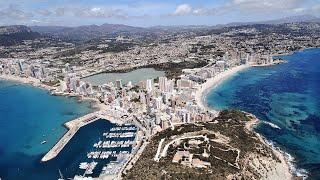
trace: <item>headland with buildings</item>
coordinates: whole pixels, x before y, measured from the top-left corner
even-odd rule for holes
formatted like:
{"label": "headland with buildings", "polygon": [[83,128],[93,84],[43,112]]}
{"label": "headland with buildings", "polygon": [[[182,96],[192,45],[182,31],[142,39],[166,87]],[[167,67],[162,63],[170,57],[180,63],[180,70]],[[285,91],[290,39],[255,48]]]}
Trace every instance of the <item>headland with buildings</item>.
{"label": "headland with buildings", "polygon": [[[204,122],[218,116],[219,112],[207,108],[204,101],[206,93],[211,89],[215,88],[223,81],[238,72],[255,65],[255,62],[251,62],[247,59],[230,68],[226,61],[218,61],[214,64],[195,69],[187,69],[183,70],[183,75],[175,82],[164,77],[158,77],[158,83],[154,83],[153,79],[142,81],[137,84],[139,91],[135,89],[131,90],[134,85],[130,82],[124,86],[119,78],[114,84],[111,82],[98,88],[105,88],[105,91],[113,90],[114,91],[103,95],[104,101],[91,95],[95,93],[90,83],[82,82],[80,78],[72,77],[65,82],[60,81],[59,86],[55,87],[48,85],[42,84],[40,80],[34,77],[23,77],[5,74],[0,76],[3,79],[29,84],[49,90],[53,95],[74,96],[82,97],[80,99],[95,101],[100,110],[95,112],[65,123],[65,127],[69,130],[41,160],[45,162],[55,158],[80,128],[99,119],[105,119],[117,124],[123,124],[129,122],[135,122],[127,119],[136,118],[136,124],[143,127],[139,128],[144,135],[142,139],[149,139],[153,135],[168,128],[174,129],[178,125],[200,121]],[[126,165],[133,161],[137,160],[148,143],[145,142],[139,146],[142,148],[139,153],[131,155]],[[275,64],[270,57],[270,61],[259,65],[267,66]],[[126,108],[134,106],[136,106],[134,111],[129,112]],[[124,166],[122,171],[128,171],[130,167]],[[146,118],[149,118],[149,123],[141,120]],[[193,104],[183,104],[187,101],[192,101]],[[206,74],[205,78],[198,74]],[[19,60],[18,66],[23,66]],[[155,117],[149,116],[155,112]],[[175,99],[168,99],[173,95]],[[289,168],[284,167],[289,173]],[[166,114],[169,109],[170,114]],[[130,104],[131,101],[136,104]],[[92,165],[87,167],[96,167]],[[78,179],[82,176],[76,176]]]}
{"label": "headland with buildings", "polygon": [[[174,129],[180,125],[201,122],[208,122],[217,116],[218,112],[207,108],[203,100],[208,90],[216,87],[223,81],[238,72],[252,66],[267,66],[281,63],[284,61],[272,59],[274,54],[290,53],[298,49],[319,46],[320,42],[319,38],[312,38],[308,36],[293,37],[288,34],[273,34],[269,36],[260,33],[258,29],[247,27],[230,29],[222,34],[213,34],[202,36],[192,36],[185,34],[180,38],[172,38],[169,42],[153,44],[146,46],[137,45],[126,51],[116,52],[103,52],[91,50],[87,50],[75,55],[58,58],[54,55],[60,49],[49,49],[46,58],[42,59],[37,58],[40,54],[45,56],[44,49],[27,54],[13,53],[10,58],[4,58],[0,60],[0,78],[29,84],[49,90],[53,95],[74,96],[95,101],[99,108],[97,112],[67,123],[66,126],[69,130],[42,160],[46,161],[56,157],[63,147],[82,126],[101,118],[121,124],[131,122],[138,127],[139,135],[136,141],[138,142],[134,152],[129,155],[121,170],[116,172],[120,174],[124,171],[130,169],[133,163],[137,161],[148,143],[149,139],[159,132],[169,129]],[[173,71],[174,77],[161,77],[154,79],[146,79],[135,84],[131,82],[124,84],[121,79],[97,86],[93,86],[82,78],[106,71],[110,72],[148,66],[157,66],[157,64],[169,64],[174,67],[186,62],[190,64],[197,64],[203,62],[204,67],[191,66],[191,69],[179,69],[179,72],[175,72],[175,67],[166,71]],[[26,48],[34,42],[26,42],[21,48]],[[64,60],[78,58],[79,62]],[[135,41],[123,38],[116,41]],[[250,34],[249,38],[238,34]],[[63,44],[71,48],[75,48],[68,44]],[[286,165],[283,171],[289,171]],[[22,59],[23,55],[30,58]]]}

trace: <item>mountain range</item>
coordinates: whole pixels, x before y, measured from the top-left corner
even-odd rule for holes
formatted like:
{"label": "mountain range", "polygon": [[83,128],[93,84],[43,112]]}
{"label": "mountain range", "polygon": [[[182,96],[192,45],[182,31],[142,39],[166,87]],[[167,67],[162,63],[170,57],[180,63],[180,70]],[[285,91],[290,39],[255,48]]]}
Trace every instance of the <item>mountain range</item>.
{"label": "mountain range", "polygon": [[300,16],[294,16],[273,20],[257,22],[239,22],[213,26],[198,25],[180,26],[157,26],[145,28],[125,25],[119,24],[112,24],[92,25],[73,27],[49,26],[32,26],[30,27],[33,31],[41,33],[54,35],[60,37],[69,37],[73,39],[82,37],[80,38],[88,39],[97,38],[105,35],[120,34],[120,33],[125,34],[125,33],[134,34],[143,32],[147,32],[178,31],[191,29],[195,30],[196,29],[205,29],[226,27],[233,26],[245,25],[260,24],[280,24],[287,23],[310,22],[315,22],[320,23],[320,18],[314,16],[308,15],[302,15]]}
{"label": "mountain range", "polygon": [[303,23],[301,22],[309,23],[313,22],[316,23],[320,23],[320,18],[316,17],[317,16],[307,15],[302,15],[298,16],[294,16],[286,17],[278,19],[264,21],[250,22],[238,22],[230,23],[222,25],[218,25],[223,27],[228,26],[235,26],[244,25],[261,24],[277,24],[294,23]]}
{"label": "mountain range", "polygon": [[43,34],[47,34],[59,37],[69,37],[73,39],[74,38],[80,38],[89,39],[96,38],[109,34],[109,35],[124,32],[136,33],[144,30],[144,28],[125,25],[119,24],[109,24],[105,23],[107,24],[97,25],[88,25],[75,27],[53,26],[32,26],[30,27],[32,31],[38,32]]}
{"label": "mountain range", "polygon": [[200,30],[203,29],[213,29],[225,27],[245,25],[262,24],[279,24],[288,23],[311,22],[320,23],[320,18],[314,16],[308,15],[304,15],[300,16],[293,16],[274,20],[255,22],[238,22],[221,25],[209,26],[157,26],[145,28],[141,27],[137,27],[120,24],[113,24],[91,25],[87,25],[75,27],[55,26],[24,26],[20,25],[4,26],[0,26],[0,45],[6,44],[10,45],[21,42],[22,40],[33,39],[45,35],[61,38],[76,40],[87,40],[104,36],[130,35],[134,34],[147,33],[159,33],[170,31],[179,31],[191,29],[195,30],[196,29]]}
{"label": "mountain range", "polygon": [[18,44],[22,42],[24,40],[30,40],[38,38],[42,36],[40,33],[32,31],[30,27],[19,25],[14,25],[10,26],[0,26],[0,46],[8,46]]}

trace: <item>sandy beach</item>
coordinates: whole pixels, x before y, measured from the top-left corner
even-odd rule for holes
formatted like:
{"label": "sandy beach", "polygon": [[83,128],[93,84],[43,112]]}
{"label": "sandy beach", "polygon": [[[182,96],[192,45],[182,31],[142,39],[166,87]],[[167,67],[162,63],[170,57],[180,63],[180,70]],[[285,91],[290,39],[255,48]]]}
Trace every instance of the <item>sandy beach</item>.
{"label": "sandy beach", "polygon": [[[43,84],[40,80],[32,77],[22,77],[10,75],[2,74],[0,74],[0,79],[10,81],[17,82],[23,84],[27,84],[31,85],[35,87],[41,88],[48,91],[52,92],[55,90],[57,90],[57,88]],[[105,109],[106,109],[106,106],[97,99],[95,98],[85,97],[83,96],[70,93],[64,93],[58,94],[60,93],[54,93],[54,95],[64,96],[69,97],[78,97],[80,101],[88,101],[92,103],[93,108],[97,110],[98,111]]]}
{"label": "sandy beach", "polygon": [[207,81],[203,84],[201,84],[196,92],[195,97],[195,99],[199,107],[206,110],[211,112],[215,114],[216,115],[218,115],[218,111],[208,108],[206,104],[205,103],[205,99],[208,92],[209,94],[209,91],[215,88],[221,83],[225,80],[231,77],[238,72],[248,68],[252,66],[250,65],[241,65],[229,69],[223,72],[218,74],[211,78],[207,79]]}
{"label": "sandy beach", "polygon": [[4,74],[0,74],[0,79],[11,81],[18,82],[18,83],[27,84],[44,89],[50,91],[54,90],[57,88],[50,86],[46,85],[42,83],[41,82],[40,80],[32,77],[22,77],[10,75]]}

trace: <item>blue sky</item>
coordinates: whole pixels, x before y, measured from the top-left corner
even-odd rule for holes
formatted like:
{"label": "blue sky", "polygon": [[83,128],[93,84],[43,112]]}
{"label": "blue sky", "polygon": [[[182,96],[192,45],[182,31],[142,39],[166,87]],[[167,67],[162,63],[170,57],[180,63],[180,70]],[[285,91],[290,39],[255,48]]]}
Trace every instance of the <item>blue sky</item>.
{"label": "blue sky", "polygon": [[320,0],[189,0],[185,1],[179,0],[110,0],[18,0],[0,0],[0,25],[22,24],[29,25],[53,25],[74,26],[94,24],[112,23],[146,27],[146,26],[165,25],[208,25],[223,24],[233,22],[243,22],[267,20],[296,15],[310,14],[320,17]]}

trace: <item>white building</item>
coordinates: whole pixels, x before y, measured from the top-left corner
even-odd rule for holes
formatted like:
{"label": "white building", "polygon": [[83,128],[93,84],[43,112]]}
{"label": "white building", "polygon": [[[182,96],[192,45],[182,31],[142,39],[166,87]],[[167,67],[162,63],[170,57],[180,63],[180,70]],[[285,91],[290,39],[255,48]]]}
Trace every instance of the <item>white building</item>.
{"label": "white building", "polygon": [[155,101],[155,109],[156,109],[160,110],[162,106],[162,97],[158,97],[154,99]]}
{"label": "white building", "polygon": [[150,92],[153,90],[153,81],[150,79],[149,78],[146,82],[146,89],[149,93]]}
{"label": "white building", "polygon": [[67,91],[67,83],[64,81],[60,80],[60,91],[63,92]]}
{"label": "white building", "polygon": [[167,90],[167,78],[165,77],[159,77],[159,88],[161,92],[166,92]]}
{"label": "white building", "polygon": [[116,80],[115,84],[116,88],[121,89],[122,87],[122,80]]}

